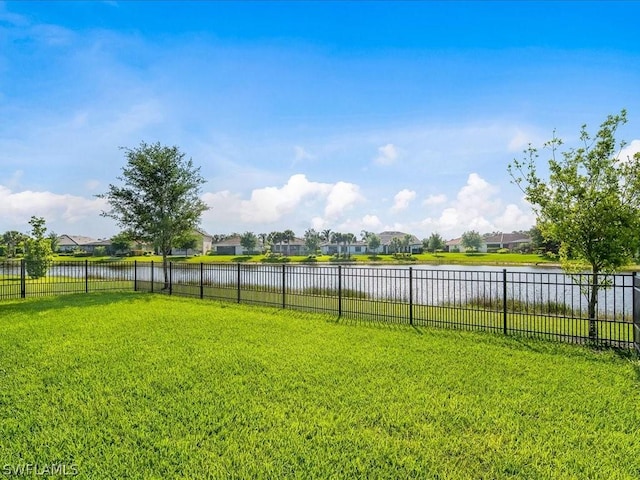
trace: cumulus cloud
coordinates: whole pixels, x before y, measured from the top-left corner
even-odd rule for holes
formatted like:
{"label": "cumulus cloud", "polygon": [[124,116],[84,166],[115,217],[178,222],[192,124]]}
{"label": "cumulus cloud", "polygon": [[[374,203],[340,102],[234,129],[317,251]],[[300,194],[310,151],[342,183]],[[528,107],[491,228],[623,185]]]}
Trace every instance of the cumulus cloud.
{"label": "cumulus cloud", "polygon": [[415,199],[416,195],[416,191],[405,189],[403,189],[394,196],[394,203],[390,210],[393,212],[397,212],[407,209],[411,201]]}
{"label": "cumulus cloud", "polygon": [[444,235],[459,235],[464,231],[472,229],[482,232],[498,230],[509,232],[515,230],[528,228],[535,222],[535,218],[530,209],[511,203],[505,206],[498,196],[499,190],[496,186],[492,185],[475,172],[467,177],[467,182],[458,192],[455,199],[443,208],[439,216],[429,217],[420,222],[419,227],[429,231],[437,231]]}
{"label": "cumulus cloud", "polygon": [[106,209],[107,205],[105,200],[96,198],[88,198],[67,194],[58,194],[47,191],[34,191],[28,190],[16,192],[0,184],[0,204],[2,208],[3,220],[11,224],[24,224],[32,215],[44,217],[48,224],[71,224],[78,223],[92,217],[98,217],[102,211]]}
{"label": "cumulus cloud", "polygon": [[436,195],[431,194],[433,195],[429,195],[423,202],[423,205],[427,206],[440,205],[446,203],[448,197],[444,194],[440,194]]}
{"label": "cumulus cloud", "polygon": [[326,217],[330,219],[338,217],[357,203],[365,199],[360,193],[359,186],[354,184],[340,181],[333,186],[327,198],[326,208],[324,212]]}
{"label": "cumulus cloud", "polygon": [[212,209],[205,214],[205,219],[213,221],[240,221],[251,224],[273,223],[282,220],[290,221],[302,211],[306,213],[321,212],[323,217],[318,213],[311,219],[312,226],[317,229],[322,228],[330,221],[338,218],[355,204],[363,200],[358,186],[354,184],[340,181],[334,184],[310,181],[304,174],[297,174],[290,177],[286,184],[280,187],[273,186],[255,189],[251,193],[249,199],[243,199],[239,194],[233,193],[228,190],[204,194],[202,198]]}
{"label": "cumulus cloud", "polygon": [[375,163],[382,166],[387,166],[391,165],[395,163],[398,157],[398,149],[392,144],[390,143],[385,145],[378,148],[379,156],[375,159]]}

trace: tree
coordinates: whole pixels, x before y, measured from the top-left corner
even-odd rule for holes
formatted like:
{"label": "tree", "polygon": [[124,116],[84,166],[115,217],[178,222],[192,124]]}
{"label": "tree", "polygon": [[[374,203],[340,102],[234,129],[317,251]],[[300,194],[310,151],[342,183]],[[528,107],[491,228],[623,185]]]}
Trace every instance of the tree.
{"label": "tree", "polygon": [[437,233],[432,233],[429,238],[422,242],[425,247],[425,249],[433,253],[439,250],[444,250],[446,245],[444,239]]}
{"label": "tree", "polygon": [[32,216],[29,222],[32,228],[31,236],[25,240],[25,265],[27,273],[31,278],[37,279],[45,276],[50,262],[54,256],[51,247],[51,241],[46,235],[45,218]]}
{"label": "tree", "polygon": [[143,142],[135,149],[123,148],[127,164],[122,170],[122,176],[117,177],[124,186],[110,185],[107,193],[97,196],[107,200],[111,210],[101,212],[103,216],[113,218],[134,240],[154,243],[158,248],[163,258],[164,288],[169,288],[168,265],[168,256],[177,239],[192,231],[198,226],[202,213],[209,208],[200,198],[200,188],[205,181],[200,174],[200,169],[195,167],[191,159],[185,159],[185,155],[175,146],[163,146],[159,143],[151,144]]}
{"label": "tree", "polygon": [[411,254],[411,249],[412,235],[408,234],[406,234],[401,240],[403,251],[405,253],[410,256]]}
{"label": "tree", "polygon": [[189,250],[195,250],[198,246],[198,239],[196,235],[192,230],[182,235],[175,240],[174,245],[177,249],[184,250],[186,255],[188,256]]}
{"label": "tree", "polygon": [[373,252],[374,257],[378,256],[377,255],[377,251],[381,244],[381,240],[379,236],[377,234],[373,233],[369,233],[367,237],[366,238],[367,244],[367,248],[371,251]]}
{"label": "tree", "polygon": [[121,232],[111,238],[111,254],[123,254],[128,255],[131,250],[132,240],[129,235],[125,232]]}
{"label": "tree", "polygon": [[290,242],[294,240],[295,240],[295,234],[292,230],[288,229],[283,232],[282,233],[282,241],[286,242],[287,244],[287,256],[291,255],[290,254]]}
{"label": "tree", "polygon": [[47,237],[50,241],[51,248],[52,252],[57,252],[59,244],[58,237],[58,236],[55,232],[51,231],[48,235]]}
{"label": "tree", "polygon": [[461,239],[461,244],[465,249],[465,251],[478,251],[481,249],[484,242],[482,236],[475,230],[463,232]]}
{"label": "tree", "polygon": [[17,247],[25,241],[28,237],[22,233],[17,231],[6,231],[2,237],[2,241],[6,244],[7,248],[7,257],[15,257]]}
{"label": "tree", "polygon": [[331,242],[332,237],[332,233],[331,229],[324,229],[320,234],[321,240],[325,242]]}
{"label": "tree", "polygon": [[389,246],[391,251],[393,251],[394,255],[396,255],[401,251],[402,247],[402,240],[398,237],[393,237],[390,242]]}
{"label": "tree", "polygon": [[547,238],[542,234],[542,232],[538,226],[533,226],[527,233],[531,239],[531,244],[534,251],[545,254],[552,253],[550,254],[559,255],[560,246],[559,242],[555,240]]}
{"label": "tree", "polygon": [[[624,148],[624,142],[618,142],[615,137],[618,127],[626,122],[626,110],[617,115],[609,115],[594,136],[588,133],[586,125],[582,126],[580,134],[581,146],[559,153],[559,149],[563,142],[555,136],[543,146],[551,152],[548,180],[539,175],[536,166],[539,151],[530,145],[522,161],[515,160],[508,168],[515,183],[522,189],[537,215],[537,224],[545,238],[553,239],[560,243],[560,257],[562,268],[577,280],[588,300],[589,336],[593,341],[598,337],[597,316],[598,290],[604,286],[600,275],[612,273],[631,261],[640,246],[640,153],[636,153],[633,158],[620,158],[619,149]],[[586,285],[582,280],[587,275]]]}
{"label": "tree", "polygon": [[315,254],[319,249],[320,244],[321,240],[320,235],[315,229],[311,228],[306,231],[304,235],[306,249],[312,254]]}
{"label": "tree", "polygon": [[[267,239],[268,243],[272,246],[271,250],[273,253],[273,246],[277,244],[281,244],[282,240],[282,232],[273,231],[268,235]],[[280,248],[280,253],[282,253],[282,248]]]}
{"label": "tree", "polygon": [[260,239],[261,243],[261,247],[262,253],[264,253],[266,249],[268,234],[264,233],[261,233],[256,236]]}
{"label": "tree", "polygon": [[245,248],[248,252],[253,252],[257,244],[258,239],[256,235],[252,232],[246,231],[240,238],[240,242],[241,246]]}

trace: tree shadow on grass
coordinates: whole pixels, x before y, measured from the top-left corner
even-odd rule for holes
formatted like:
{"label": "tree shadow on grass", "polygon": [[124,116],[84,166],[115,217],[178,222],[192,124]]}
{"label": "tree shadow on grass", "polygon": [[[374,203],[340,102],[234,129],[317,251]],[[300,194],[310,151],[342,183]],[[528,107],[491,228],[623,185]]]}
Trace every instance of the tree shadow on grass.
{"label": "tree shadow on grass", "polygon": [[13,314],[36,314],[45,310],[57,310],[67,308],[78,308],[111,305],[115,303],[149,302],[155,297],[141,292],[95,292],[91,293],[73,293],[54,296],[39,297],[11,300],[7,303],[0,302],[0,316],[4,317]]}

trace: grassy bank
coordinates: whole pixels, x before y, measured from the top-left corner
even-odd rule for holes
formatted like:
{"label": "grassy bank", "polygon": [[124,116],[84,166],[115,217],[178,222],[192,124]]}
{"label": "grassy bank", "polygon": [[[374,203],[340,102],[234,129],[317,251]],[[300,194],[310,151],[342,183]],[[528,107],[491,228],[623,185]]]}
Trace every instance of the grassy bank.
{"label": "grassy bank", "polygon": [[332,317],[140,294],[99,294],[3,303],[0,308],[0,464],[51,463],[76,464],[81,478],[195,478],[286,478],[636,478],[640,472],[640,443],[639,364],[631,359],[571,346],[464,332],[341,322]]}

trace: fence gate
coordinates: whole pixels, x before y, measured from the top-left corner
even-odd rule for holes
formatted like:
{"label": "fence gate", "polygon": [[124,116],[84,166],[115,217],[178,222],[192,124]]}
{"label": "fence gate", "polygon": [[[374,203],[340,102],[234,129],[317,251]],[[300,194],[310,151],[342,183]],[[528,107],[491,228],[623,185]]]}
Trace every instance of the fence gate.
{"label": "fence gate", "polygon": [[637,352],[640,353],[640,275],[634,274],[633,278],[633,335],[634,345]]}

